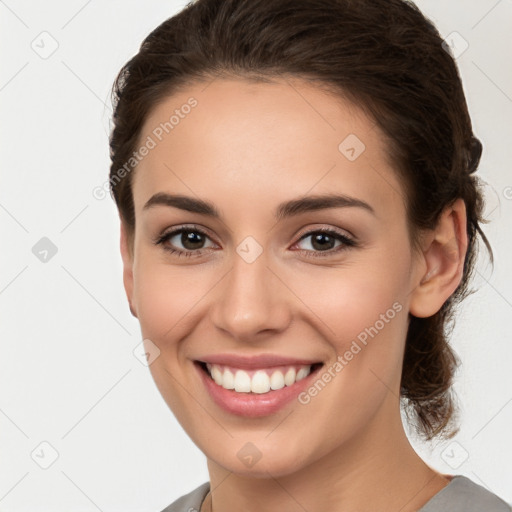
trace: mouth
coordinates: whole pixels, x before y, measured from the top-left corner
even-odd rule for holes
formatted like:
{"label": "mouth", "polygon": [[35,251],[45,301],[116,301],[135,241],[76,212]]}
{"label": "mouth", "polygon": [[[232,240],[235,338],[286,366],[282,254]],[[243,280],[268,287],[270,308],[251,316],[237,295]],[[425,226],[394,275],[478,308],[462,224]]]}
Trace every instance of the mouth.
{"label": "mouth", "polygon": [[295,386],[295,384],[312,375],[317,373],[324,363],[320,362],[308,364],[288,364],[257,368],[244,368],[223,364],[200,361],[195,361],[195,363],[210,381],[212,381],[219,387],[238,394],[248,395],[261,395],[272,394],[284,388],[290,388]]}
{"label": "mouth", "polygon": [[[263,418],[275,414],[294,401],[302,391],[312,384],[324,363],[311,363],[307,361],[294,361],[287,364],[275,365],[276,361],[264,363],[262,358],[245,365],[240,359],[229,362],[238,366],[229,366],[216,357],[217,362],[193,361],[207,394],[213,403],[229,414],[247,418]],[[253,365],[260,364],[259,368]]]}

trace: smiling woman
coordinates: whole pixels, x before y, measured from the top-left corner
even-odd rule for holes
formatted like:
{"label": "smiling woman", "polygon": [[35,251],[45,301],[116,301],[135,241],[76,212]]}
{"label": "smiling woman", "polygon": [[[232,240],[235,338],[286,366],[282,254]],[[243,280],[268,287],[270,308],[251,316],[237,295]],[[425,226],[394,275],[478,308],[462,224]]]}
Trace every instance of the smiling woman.
{"label": "smiling woman", "polygon": [[124,283],[131,311],[139,320],[148,353],[156,346],[161,354],[149,366],[157,387],[186,432],[207,457],[210,480],[168,507],[165,511],[206,510],[255,510],[510,511],[503,501],[462,475],[445,475],[428,466],[410,446],[399,410],[403,404],[410,420],[427,439],[456,433],[451,381],[457,363],[445,332],[456,303],[465,297],[477,252],[477,235],[490,247],[481,229],[483,202],[478,179],[475,175],[482,147],[473,132],[457,68],[434,26],[411,4],[398,0],[197,0],[154,30],[119,74],[114,87],[114,125],[111,137],[111,188],[120,213]]}

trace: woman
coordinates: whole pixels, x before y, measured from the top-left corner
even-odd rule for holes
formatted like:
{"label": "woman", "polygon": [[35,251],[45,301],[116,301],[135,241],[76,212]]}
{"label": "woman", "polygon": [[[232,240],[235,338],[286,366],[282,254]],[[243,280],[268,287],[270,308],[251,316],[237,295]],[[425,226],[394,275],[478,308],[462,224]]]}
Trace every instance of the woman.
{"label": "woman", "polygon": [[426,464],[411,447],[402,424],[399,405],[405,405],[410,420],[427,439],[456,433],[451,381],[457,363],[444,331],[456,305],[465,295],[477,252],[477,235],[490,247],[481,229],[483,202],[476,171],[482,148],[473,132],[457,68],[436,30],[414,5],[398,0],[276,0],[198,0],[159,26],[143,41],[139,53],[124,66],[115,82],[110,183],[120,214],[124,283],[132,314],[139,319],[151,371],[160,392],[186,432],[207,457],[210,481],[170,505],[165,511],[257,510],[510,511],[505,502],[464,476],[442,474]]}

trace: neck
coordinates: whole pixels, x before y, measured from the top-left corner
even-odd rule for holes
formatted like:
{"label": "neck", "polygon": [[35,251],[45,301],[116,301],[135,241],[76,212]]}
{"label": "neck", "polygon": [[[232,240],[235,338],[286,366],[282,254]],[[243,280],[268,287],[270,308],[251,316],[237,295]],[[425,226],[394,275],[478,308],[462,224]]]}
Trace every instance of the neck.
{"label": "neck", "polygon": [[286,510],[292,512],[302,512],[306,510],[350,511],[377,510],[381,512],[416,512],[434,495],[449,483],[449,479],[427,466],[412,448],[404,431],[400,416],[395,414],[375,420],[365,431],[361,432],[326,455],[306,466],[284,476],[264,478],[255,478],[230,472],[208,458],[211,494],[211,511],[218,512],[229,510],[242,510],[249,512],[264,510]]}

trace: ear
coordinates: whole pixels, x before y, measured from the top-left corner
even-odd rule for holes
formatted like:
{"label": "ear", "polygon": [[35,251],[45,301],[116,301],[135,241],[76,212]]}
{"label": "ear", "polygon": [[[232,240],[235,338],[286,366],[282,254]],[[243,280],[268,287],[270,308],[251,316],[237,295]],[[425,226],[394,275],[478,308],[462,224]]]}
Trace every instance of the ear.
{"label": "ear", "polygon": [[410,313],[417,317],[430,317],[439,311],[444,303],[453,293],[461,282],[467,248],[467,229],[466,208],[463,199],[459,198],[442,212],[437,227],[428,234],[422,256],[424,263],[421,278],[411,294]]}
{"label": "ear", "polygon": [[125,223],[121,218],[120,245],[121,253],[123,264],[123,281],[125,290],[129,304],[130,311],[134,317],[138,317],[136,311],[133,305],[133,291],[134,287],[133,278],[133,237],[128,236],[128,229],[125,224]]}

